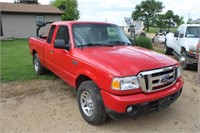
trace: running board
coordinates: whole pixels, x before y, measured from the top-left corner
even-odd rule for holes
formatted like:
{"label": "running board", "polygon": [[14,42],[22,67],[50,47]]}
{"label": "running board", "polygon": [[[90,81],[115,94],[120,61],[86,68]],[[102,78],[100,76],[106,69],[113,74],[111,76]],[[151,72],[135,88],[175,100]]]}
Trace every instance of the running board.
{"label": "running board", "polygon": [[173,50],[172,53],[177,59],[180,59],[180,55],[178,54]]}

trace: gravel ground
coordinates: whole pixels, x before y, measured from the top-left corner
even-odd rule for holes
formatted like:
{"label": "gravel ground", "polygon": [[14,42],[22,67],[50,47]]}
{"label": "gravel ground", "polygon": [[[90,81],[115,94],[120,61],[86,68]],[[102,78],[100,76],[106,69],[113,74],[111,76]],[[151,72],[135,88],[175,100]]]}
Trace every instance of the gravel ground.
{"label": "gravel ground", "polygon": [[53,81],[49,80],[37,80],[22,82],[17,82],[5,83],[1,84],[0,111],[0,132],[5,133],[72,133],[76,132],[109,133],[116,132],[114,133],[129,132],[194,132],[200,132],[200,85],[195,84],[196,70],[191,70],[189,71],[183,71],[183,76],[185,83],[182,95],[180,96],[178,100],[165,110],[148,113],[137,115],[133,117],[116,120],[111,119],[103,125],[97,126],[93,126],[86,123],[82,118],[79,112],[77,104],[76,95],[76,91],[72,88],[68,87],[64,82],[59,79]]}

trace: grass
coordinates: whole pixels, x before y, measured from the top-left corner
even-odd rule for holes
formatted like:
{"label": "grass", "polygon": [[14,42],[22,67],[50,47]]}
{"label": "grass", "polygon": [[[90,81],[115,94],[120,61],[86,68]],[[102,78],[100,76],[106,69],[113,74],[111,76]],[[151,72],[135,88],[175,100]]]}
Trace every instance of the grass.
{"label": "grass", "polygon": [[[164,50],[158,49],[154,47],[153,50],[159,53],[164,54]],[[163,47],[163,49],[164,49],[164,48]]]}
{"label": "grass", "polygon": [[[160,29],[161,28],[154,27],[150,27],[149,30],[148,34],[149,33],[155,33],[159,31]],[[177,29],[178,28],[170,28],[170,32],[175,32]]]}
{"label": "grass", "polygon": [[15,81],[22,81],[36,79],[52,79],[50,80],[56,79],[56,76],[54,74],[50,73],[47,74],[42,76],[38,75],[34,72],[34,70],[32,62],[32,57],[29,52],[28,40],[22,39],[24,40],[16,39],[15,40],[3,41],[1,41],[0,48],[0,53],[1,51],[0,57],[1,55],[0,61],[1,71],[0,69],[1,78],[0,76],[1,83]]}

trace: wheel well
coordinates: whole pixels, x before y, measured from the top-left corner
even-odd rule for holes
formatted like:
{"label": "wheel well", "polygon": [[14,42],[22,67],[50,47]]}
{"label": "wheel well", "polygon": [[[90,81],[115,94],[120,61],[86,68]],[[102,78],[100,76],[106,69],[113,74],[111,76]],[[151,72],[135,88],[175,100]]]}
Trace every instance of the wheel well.
{"label": "wheel well", "polygon": [[33,48],[32,55],[33,59],[32,57],[32,61],[34,64],[34,55],[37,53]]}
{"label": "wheel well", "polygon": [[76,81],[76,88],[78,89],[81,83],[88,80],[92,80],[90,78],[84,75],[79,75]]}
{"label": "wheel well", "polygon": [[184,51],[186,51],[184,47],[181,47],[181,53]]}
{"label": "wheel well", "polygon": [[37,53],[36,50],[33,49],[32,54],[33,56]]}

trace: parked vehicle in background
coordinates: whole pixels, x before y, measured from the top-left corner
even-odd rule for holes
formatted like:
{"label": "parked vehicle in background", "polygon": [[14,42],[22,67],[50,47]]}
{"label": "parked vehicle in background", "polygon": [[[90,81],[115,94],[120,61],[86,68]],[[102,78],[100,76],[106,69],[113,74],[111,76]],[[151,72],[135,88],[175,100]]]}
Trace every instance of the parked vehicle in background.
{"label": "parked vehicle in background", "polygon": [[159,31],[154,34],[157,35],[165,35],[169,32],[163,29],[160,29]]}
{"label": "parked vehicle in background", "polygon": [[162,29],[160,30],[159,31],[155,33],[155,35],[152,39],[152,43],[159,44],[164,44],[165,43],[166,35],[168,32],[168,31]]}
{"label": "parked vehicle in background", "polygon": [[136,46],[132,46],[130,41],[121,29],[117,25],[109,23],[91,22],[82,22],[74,21],[64,22],[54,22],[50,29],[48,37],[36,38],[30,38],[29,41],[30,52],[33,57],[34,68],[37,74],[44,74],[47,68],[58,76],[71,86],[77,89],[77,98],[79,109],[83,118],[89,123],[95,125],[105,122],[109,115],[110,116],[116,118],[119,116],[124,115],[132,116],[142,111],[146,111],[161,110],[171,105],[181,94],[183,86],[183,80],[181,76],[181,71],[180,64],[176,61],[164,55]]}
{"label": "parked vehicle in background", "polygon": [[181,65],[183,69],[188,69],[190,65],[192,65],[197,66],[198,62],[198,61],[195,57],[196,46],[198,41],[200,37],[200,24],[184,24],[180,26],[179,27],[175,33],[169,33],[166,35],[165,46],[165,54],[173,54],[178,58]]}
{"label": "parked vehicle in background", "polygon": [[135,35],[140,34],[144,27],[143,21],[133,21],[132,18],[126,17],[124,19],[124,31],[127,33],[132,31],[134,30],[129,29],[133,27],[134,29]]}

